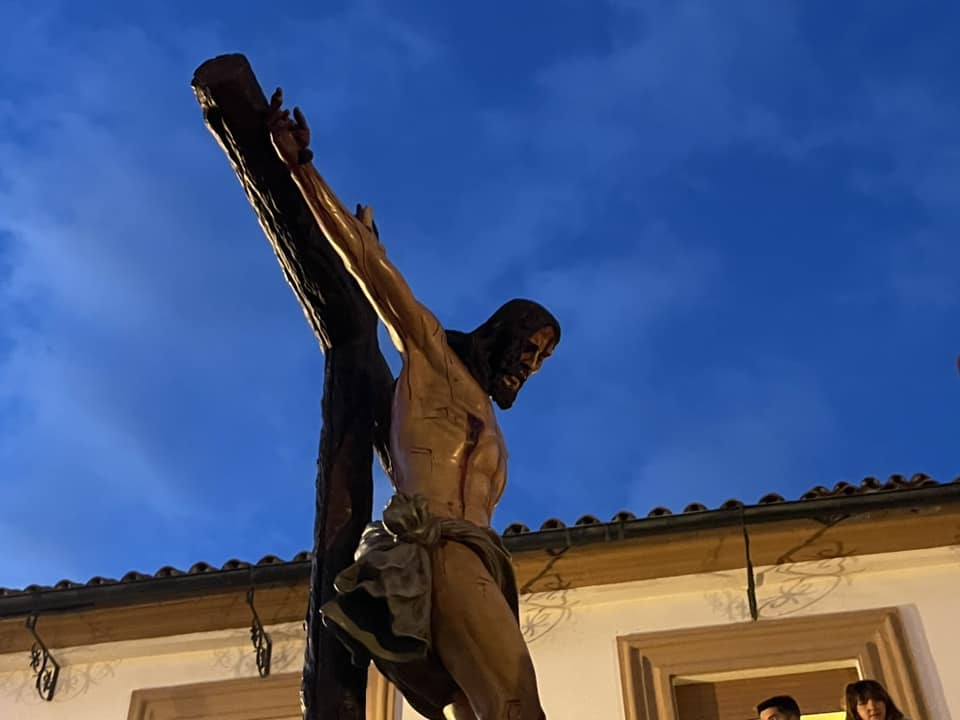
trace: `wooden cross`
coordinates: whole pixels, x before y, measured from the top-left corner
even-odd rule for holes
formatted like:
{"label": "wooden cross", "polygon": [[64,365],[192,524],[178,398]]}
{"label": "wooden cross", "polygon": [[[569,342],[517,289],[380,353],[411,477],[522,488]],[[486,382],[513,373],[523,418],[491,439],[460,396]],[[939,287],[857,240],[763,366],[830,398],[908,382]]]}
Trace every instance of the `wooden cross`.
{"label": "wooden cross", "polygon": [[316,509],[302,694],[306,720],[365,720],[366,670],[354,667],[344,646],[323,627],[318,609],[333,593],[333,577],[350,563],[372,509],[372,461],[375,448],[386,470],[390,468],[388,444],[392,375],[380,351],[377,339],[377,318],[364,295],[320,231],[287,169],[273,148],[267,126],[269,104],[245,56],[236,54],[217,57],[202,64],[195,72],[192,85],[207,126],[225,152],[325,355],[325,370],[322,405],[322,423],[316,481]]}

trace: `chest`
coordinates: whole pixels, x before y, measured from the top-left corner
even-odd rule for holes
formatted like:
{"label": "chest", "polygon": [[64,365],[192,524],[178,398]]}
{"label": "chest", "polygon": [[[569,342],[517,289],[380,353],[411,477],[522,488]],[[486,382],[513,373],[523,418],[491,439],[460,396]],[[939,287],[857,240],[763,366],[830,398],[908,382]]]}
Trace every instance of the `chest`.
{"label": "chest", "polygon": [[432,439],[431,445],[462,445],[472,453],[485,455],[505,453],[503,438],[491,402],[479,389],[447,382],[425,383],[417,385],[403,385],[406,378],[401,375],[398,382],[393,405],[393,427],[404,436],[410,438],[416,436],[421,444],[428,437]]}

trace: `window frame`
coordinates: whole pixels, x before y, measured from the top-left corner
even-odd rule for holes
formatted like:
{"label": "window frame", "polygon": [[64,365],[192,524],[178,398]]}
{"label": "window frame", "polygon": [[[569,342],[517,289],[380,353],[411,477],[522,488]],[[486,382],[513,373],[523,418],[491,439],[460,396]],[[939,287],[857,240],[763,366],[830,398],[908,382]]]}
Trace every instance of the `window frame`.
{"label": "window frame", "polygon": [[622,691],[626,720],[678,720],[674,690],[674,678],[718,673],[754,671],[768,667],[773,673],[780,667],[851,661],[855,662],[862,677],[876,679],[884,685],[908,717],[927,718],[927,703],[922,693],[915,664],[897,607],[866,610],[626,635],[617,638]]}
{"label": "window frame", "polygon": [[[137,689],[132,692],[127,720],[178,720],[197,717],[197,705],[202,702],[216,720],[257,720],[283,717],[292,710],[294,717],[302,717],[299,708],[301,672],[273,674],[265,678],[255,677],[212,681],[154,688]],[[399,707],[395,687],[371,666],[368,676],[366,699],[366,720],[395,720]]]}

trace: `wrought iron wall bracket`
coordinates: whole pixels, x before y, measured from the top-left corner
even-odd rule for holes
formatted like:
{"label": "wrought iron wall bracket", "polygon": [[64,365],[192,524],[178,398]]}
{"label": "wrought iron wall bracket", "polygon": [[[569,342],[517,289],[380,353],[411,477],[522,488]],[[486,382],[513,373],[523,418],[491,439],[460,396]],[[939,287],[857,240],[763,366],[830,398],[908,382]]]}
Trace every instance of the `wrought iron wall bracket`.
{"label": "wrought iron wall bracket", "polygon": [[251,609],[252,617],[252,622],[250,630],[251,639],[255,652],[256,663],[259,675],[264,678],[270,674],[270,668],[272,652],[272,641],[261,622],[254,605],[254,588],[250,587],[247,593],[246,600]]}
{"label": "wrought iron wall bracket", "polygon": [[745,564],[747,579],[747,597],[751,620],[755,622],[759,620],[759,613],[756,586],[756,579],[750,546],[750,538],[746,522],[745,512],[742,505],[740,511],[741,527],[744,541],[745,555]]}
{"label": "wrought iron wall bracket", "polygon": [[54,697],[60,670],[60,666],[48,649],[36,631],[38,618],[35,614],[27,617],[26,626],[34,638],[34,643],[31,649],[31,659],[30,666],[36,675],[35,686],[39,695],[44,701],[51,702]]}

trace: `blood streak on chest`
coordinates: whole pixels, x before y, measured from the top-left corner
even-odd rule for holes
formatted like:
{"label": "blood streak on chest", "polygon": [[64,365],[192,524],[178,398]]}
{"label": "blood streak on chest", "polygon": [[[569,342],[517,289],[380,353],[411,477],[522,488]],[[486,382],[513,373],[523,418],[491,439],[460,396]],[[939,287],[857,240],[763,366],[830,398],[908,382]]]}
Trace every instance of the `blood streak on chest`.
{"label": "blood streak on chest", "polygon": [[466,511],[466,485],[470,459],[478,444],[479,438],[484,427],[484,423],[480,418],[468,413],[467,416],[467,435],[461,460],[460,475],[460,491],[461,507]]}

